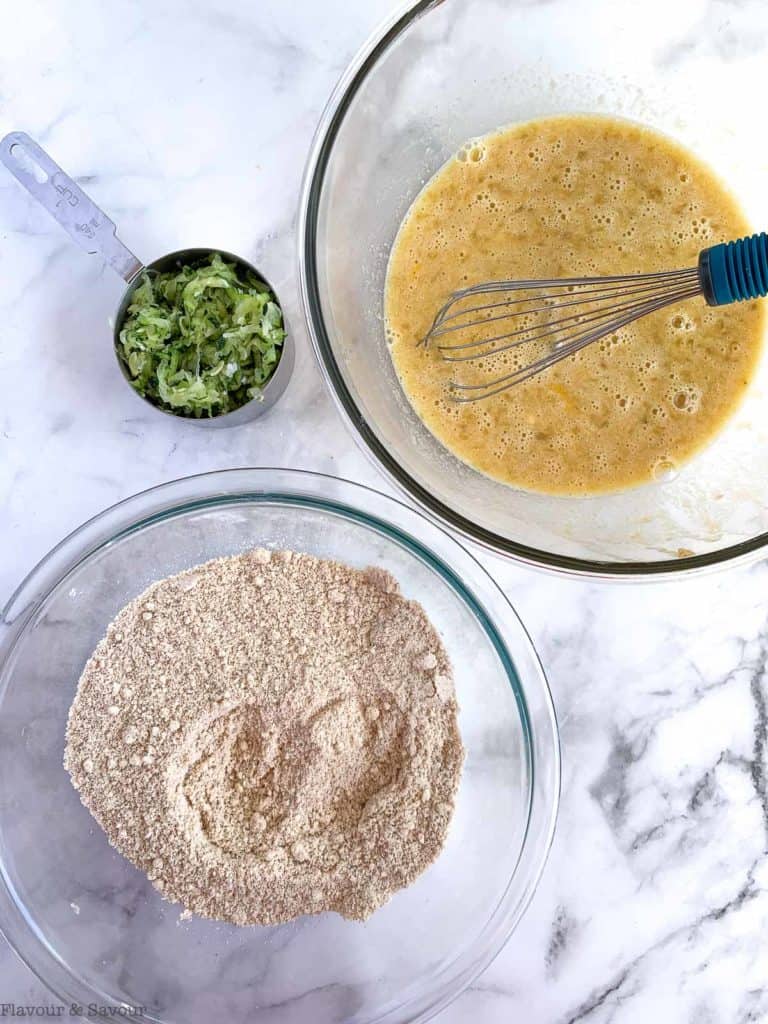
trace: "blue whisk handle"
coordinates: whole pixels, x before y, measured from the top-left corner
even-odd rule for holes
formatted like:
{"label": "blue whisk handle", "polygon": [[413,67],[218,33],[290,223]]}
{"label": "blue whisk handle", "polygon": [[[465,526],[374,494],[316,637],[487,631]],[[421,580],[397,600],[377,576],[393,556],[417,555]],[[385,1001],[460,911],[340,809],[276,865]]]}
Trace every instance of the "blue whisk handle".
{"label": "blue whisk handle", "polygon": [[768,292],[768,234],[763,232],[734,241],[719,244],[702,251],[699,257],[699,276],[705,299],[709,305],[721,305],[766,296]]}

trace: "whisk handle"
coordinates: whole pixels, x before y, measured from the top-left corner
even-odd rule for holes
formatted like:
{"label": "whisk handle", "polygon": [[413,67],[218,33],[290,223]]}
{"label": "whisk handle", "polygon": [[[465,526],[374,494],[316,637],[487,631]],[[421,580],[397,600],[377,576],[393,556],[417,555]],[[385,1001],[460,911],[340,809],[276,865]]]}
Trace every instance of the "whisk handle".
{"label": "whisk handle", "polygon": [[723,305],[768,295],[768,235],[764,232],[734,241],[719,244],[704,250],[700,253],[698,267],[700,280],[705,299],[709,305]]}

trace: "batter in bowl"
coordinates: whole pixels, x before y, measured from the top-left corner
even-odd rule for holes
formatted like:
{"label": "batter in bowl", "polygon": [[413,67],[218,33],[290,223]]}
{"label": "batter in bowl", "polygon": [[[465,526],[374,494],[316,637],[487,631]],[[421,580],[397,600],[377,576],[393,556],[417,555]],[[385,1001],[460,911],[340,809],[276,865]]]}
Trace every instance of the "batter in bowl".
{"label": "batter in bowl", "polygon": [[418,345],[452,290],[489,280],[636,273],[695,266],[701,248],[748,234],[751,230],[737,202],[708,167],[670,138],[629,121],[594,115],[567,115],[522,123],[469,142],[438,172],[417,197],[401,226],[390,257],[385,302],[388,334],[395,368],[411,404],[431,432],[454,454],[488,476],[523,489],[554,494],[597,494],[623,489],[663,476],[689,459],[717,434],[739,403],[756,369],[765,325],[765,308],[756,301],[717,309],[696,298],[655,313],[590,346],[540,376],[484,401],[462,405],[451,400],[449,381],[488,382],[515,368],[505,356],[455,365],[442,360],[436,346]]}

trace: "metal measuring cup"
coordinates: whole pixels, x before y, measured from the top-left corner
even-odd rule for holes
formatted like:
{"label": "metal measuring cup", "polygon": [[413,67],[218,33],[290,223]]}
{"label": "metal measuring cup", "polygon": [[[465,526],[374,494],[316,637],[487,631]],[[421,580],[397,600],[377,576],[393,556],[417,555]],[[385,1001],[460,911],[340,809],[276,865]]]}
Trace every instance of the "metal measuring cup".
{"label": "metal measuring cup", "polygon": [[188,248],[169,253],[145,265],[117,238],[115,224],[50,157],[41,147],[24,132],[11,132],[0,141],[0,160],[26,190],[52,215],[74,241],[89,254],[100,256],[126,281],[127,286],[114,319],[113,346],[123,377],[134,395],[157,412],[201,426],[224,427],[236,426],[260,417],[273,406],[285,390],[292,372],[295,358],[292,336],[287,331],[277,366],[260,394],[235,410],[217,416],[201,418],[180,415],[161,408],[139,394],[133,387],[118,349],[119,333],[134,291],[140,283],[144,270],[166,271],[174,269],[216,252],[254,275],[276,294],[271,285],[253,265],[240,257],[220,249]]}

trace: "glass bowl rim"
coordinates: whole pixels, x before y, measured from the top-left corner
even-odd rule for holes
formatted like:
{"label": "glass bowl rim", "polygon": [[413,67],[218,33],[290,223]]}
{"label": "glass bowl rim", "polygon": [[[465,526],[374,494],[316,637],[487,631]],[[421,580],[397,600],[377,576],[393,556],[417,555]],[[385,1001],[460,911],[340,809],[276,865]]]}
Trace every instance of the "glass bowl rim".
{"label": "glass bowl rim", "polygon": [[[376,1022],[402,1020],[395,1015],[407,1009],[413,1022],[428,1019],[447,1005],[492,961],[512,934],[535,892],[551,847],[560,799],[561,757],[556,715],[546,676],[530,636],[505,593],[478,560],[442,526],[404,502],[362,484],[327,474],[276,467],[243,467],[188,476],[145,489],[101,511],[63,538],[34,566],[10,597],[0,615],[0,703],[7,687],[15,653],[40,608],[69,575],[99,551],[151,525],[196,510],[253,501],[283,501],[289,505],[329,511],[357,521],[394,540],[437,572],[467,606],[498,653],[520,714],[530,774],[525,831],[518,858],[506,886],[473,943],[429,978],[429,991],[414,991],[423,978],[411,985],[412,1003],[390,1004]],[[0,933],[23,962],[50,991],[68,1005],[106,997],[71,971],[28,918],[0,861]],[[535,785],[537,764],[550,758],[548,785]],[[523,876],[521,892],[510,903],[510,888],[519,875]],[[430,540],[449,544],[449,558],[434,551]],[[535,728],[527,704],[532,696],[539,706]],[[510,637],[521,650],[512,656],[504,637]],[[330,488],[340,489],[343,498],[328,498]],[[519,669],[525,660],[525,684]],[[391,519],[406,519],[406,527]],[[144,1019],[157,1020],[149,1013]]]}
{"label": "glass bowl rim", "polygon": [[320,201],[328,165],[340,127],[354,98],[383,53],[420,18],[447,0],[409,0],[378,26],[354,56],[333,89],[320,118],[305,165],[299,208],[297,238],[301,304],[316,359],[339,413],[361,449],[385,476],[420,506],[432,518],[458,532],[463,537],[513,561],[557,575],[612,581],[646,582],[685,578],[732,566],[750,564],[761,557],[768,542],[768,530],[744,541],[702,554],[651,561],[608,561],[563,555],[513,541],[472,521],[435,497],[401,466],[378,437],[357,405],[342,375],[322,314],[315,247]]}

